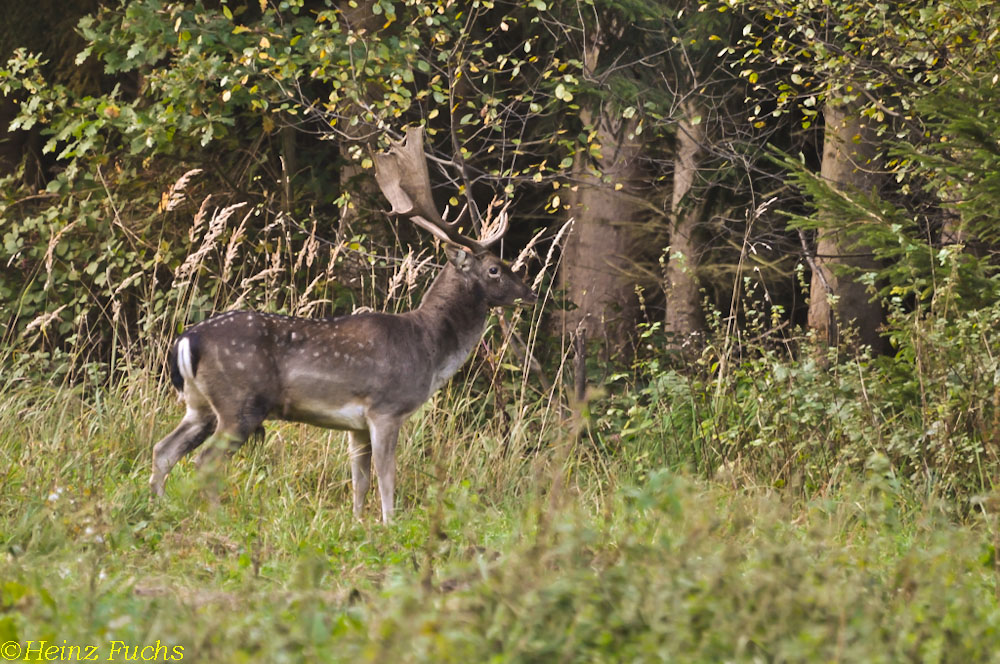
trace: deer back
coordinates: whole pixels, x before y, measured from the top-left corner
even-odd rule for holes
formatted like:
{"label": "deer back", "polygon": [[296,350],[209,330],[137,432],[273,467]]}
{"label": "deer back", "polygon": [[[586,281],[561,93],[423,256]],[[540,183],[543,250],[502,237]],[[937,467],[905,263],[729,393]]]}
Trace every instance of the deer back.
{"label": "deer back", "polygon": [[403,314],[366,313],[323,319],[309,319],[254,312],[227,312],[193,326],[178,339],[170,364],[172,380],[188,399],[210,403],[220,399],[241,404],[249,413],[266,412],[268,416],[336,428],[361,429],[370,410],[391,416],[411,413],[460,368],[481,337],[490,307],[533,297],[530,290],[500,260],[490,254],[480,257],[456,249],[451,260],[435,281],[418,308]]}

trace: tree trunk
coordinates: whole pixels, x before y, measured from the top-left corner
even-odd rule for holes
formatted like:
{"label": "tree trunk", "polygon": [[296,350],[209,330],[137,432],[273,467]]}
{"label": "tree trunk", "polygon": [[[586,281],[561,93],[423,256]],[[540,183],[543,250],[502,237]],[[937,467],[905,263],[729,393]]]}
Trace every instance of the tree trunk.
{"label": "tree trunk", "polygon": [[[608,352],[612,354],[624,349],[635,329],[639,310],[631,267],[634,244],[633,225],[639,221],[642,208],[635,200],[635,185],[642,179],[637,160],[642,144],[635,135],[636,121],[621,119],[599,108],[596,121],[597,139],[601,146],[601,157],[591,163],[591,157],[582,150],[577,154],[575,167],[576,193],[570,202],[574,225],[563,249],[561,281],[568,298],[577,308],[564,312],[562,320],[565,333],[604,341]],[[593,112],[584,108],[580,116],[586,126],[593,122]]]}
{"label": "tree trunk", "polygon": [[685,104],[685,115],[678,124],[671,208],[672,218],[669,253],[666,268],[666,303],[665,330],[673,336],[672,342],[679,347],[704,334],[704,321],[697,278],[697,270],[700,259],[700,244],[697,240],[697,229],[705,210],[704,200],[692,200],[691,193],[696,181],[699,162],[705,139],[705,129],[703,123],[693,120],[699,115],[694,104]]}
{"label": "tree trunk", "polygon": [[[830,220],[831,225],[818,231],[814,273],[811,281],[808,325],[832,346],[842,342],[846,329],[857,329],[857,343],[871,346],[877,353],[884,344],[878,330],[884,318],[880,306],[866,287],[852,274],[845,274],[836,266],[847,266],[869,270],[877,267],[867,248],[860,244],[843,219]],[[870,189],[873,185],[872,164],[875,154],[875,138],[862,124],[859,117],[850,109],[828,103],[824,108],[825,128],[821,175],[832,187],[845,191]]]}
{"label": "tree trunk", "polygon": [[[961,200],[963,195],[957,183],[951,182],[939,194],[942,212],[944,216],[941,233],[941,245],[966,245],[972,239],[965,225],[963,216],[954,202]],[[960,158],[956,153],[950,157],[957,162]]]}

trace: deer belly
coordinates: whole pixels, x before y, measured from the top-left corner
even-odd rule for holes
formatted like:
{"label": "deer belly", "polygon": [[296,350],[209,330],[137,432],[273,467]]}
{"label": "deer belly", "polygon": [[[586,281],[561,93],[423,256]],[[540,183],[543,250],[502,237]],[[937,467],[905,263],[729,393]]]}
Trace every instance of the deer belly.
{"label": "deer belly", "polygon": [[366,406],[361,402],[331,403],[318,400],[314,401],[303,401],[286,405],[280,414],[281,419],[301,422],[332,429],[361,430],[367,429],[367,421],[365,417]]}

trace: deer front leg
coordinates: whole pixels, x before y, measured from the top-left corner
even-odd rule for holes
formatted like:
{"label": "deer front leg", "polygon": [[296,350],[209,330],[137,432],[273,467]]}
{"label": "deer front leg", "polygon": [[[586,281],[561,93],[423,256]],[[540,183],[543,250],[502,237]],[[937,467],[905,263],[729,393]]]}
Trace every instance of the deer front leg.
{"label": "deer front leg", "polygon": [[401,421],[395,417],[369,419],[369,432],[382,509],[382,520],[384,524],[390,523],[393,517],[396,462],[395,453]]}
{"label": "deer front leg", "polygon": [[349,431],[348,436],[352,478],[353,498],[353,512],[356,519],[361,519],[364,503],[371,484],[371,470],[372,448],[369,431]]}

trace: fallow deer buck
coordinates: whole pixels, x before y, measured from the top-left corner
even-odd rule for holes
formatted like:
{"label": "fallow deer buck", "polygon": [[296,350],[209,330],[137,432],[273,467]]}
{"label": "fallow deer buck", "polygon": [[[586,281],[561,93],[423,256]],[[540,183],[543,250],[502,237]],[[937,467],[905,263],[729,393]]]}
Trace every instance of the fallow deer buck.
{"label": "fallow deer buck", "polygon": [[482,337],[490,308],[533,302],[536,296],[488,247],[507,231],[506,213],[499,214],[491,232],[478,242],[459,233],[455,223],[446,223],[433,206],[421,128],[409,128],[402,142],[393,142],[389,152],[375,155],[376,178],[395,215],[404,215],[446,243],[448,261],[416,309],[400,314],[367,313],[315,320],[245,311],[222,313],[184,331],[171,348],[168,362],[171,379],[186,403],[187,412],[180,424],[154,447],[150,485],[154,495],[162,495],[166,477],[180,458],[209,440],[196,463],[241,446],[265,419],[291,420],[349,432],[354,515],[359,518],[371,483],[372,456],[378,480],[383,522],[389,523],[393,514],[397,439],[402,423],[460,368]]}

